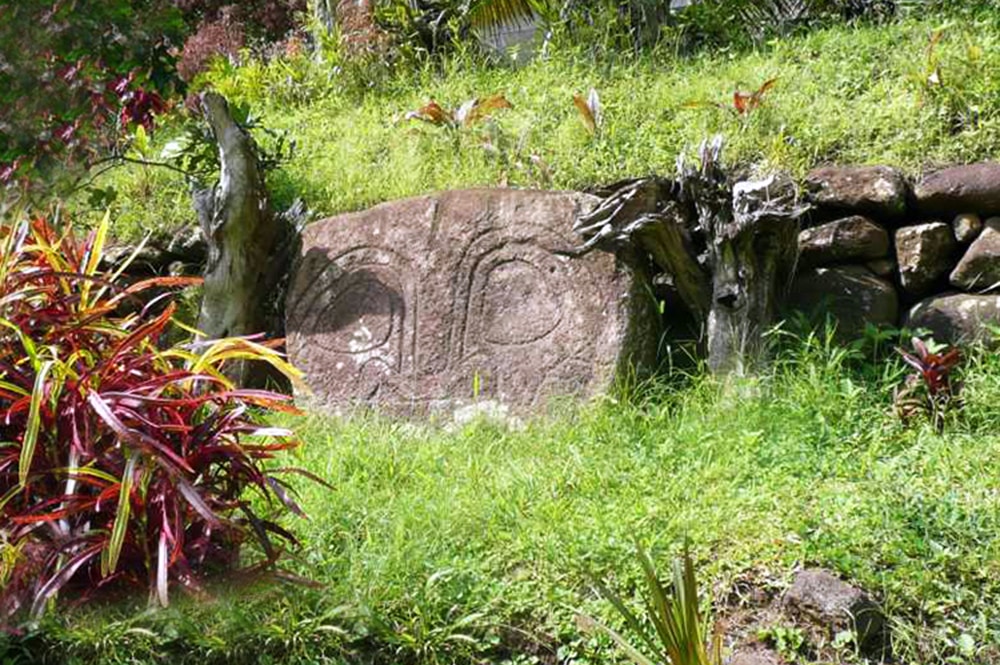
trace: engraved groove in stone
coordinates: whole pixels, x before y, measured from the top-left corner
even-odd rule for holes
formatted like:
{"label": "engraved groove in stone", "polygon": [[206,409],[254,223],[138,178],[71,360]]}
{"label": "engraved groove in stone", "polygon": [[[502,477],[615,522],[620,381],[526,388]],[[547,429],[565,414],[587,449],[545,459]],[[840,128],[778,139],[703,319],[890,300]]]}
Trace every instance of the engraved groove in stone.
{"label": "engraved groove in stone", "polygon": [[296,329],[289,336],[289,349],[312,348],[311,363],[303,368],[306,372],[323,369],[326,392],[333,394],[361,394],[368,400],[376,400],[394,376],[406,373],[409,363],[406,348],[412,348],[415,323],[408,303],[415,300],[413,284],[403,276],[412,276],[412,261],[395,250],[373,245],[360,245],[334,255],[314,255],[306,259],[308,285],[291,309]]}

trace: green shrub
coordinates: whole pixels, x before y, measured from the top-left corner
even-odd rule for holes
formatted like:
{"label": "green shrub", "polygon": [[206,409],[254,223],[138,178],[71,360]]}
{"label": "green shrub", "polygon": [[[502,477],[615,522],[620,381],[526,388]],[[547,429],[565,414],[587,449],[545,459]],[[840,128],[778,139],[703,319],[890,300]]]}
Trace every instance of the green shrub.
{"label": "green shrub", "polygon": [[257,566],[272,564],[283,552],[277,541],[296,541],[270,514],[258,516],[249,504],[249,490],[301,514],[280,477],[264,465],[275,452],[297,446],[290,430],[260,425],[259,412],[288,409],[285,396],[235,388],[223,372],[226,361],[250,359],[269,363],[292,378],[297,374],[273,349],[248,339],[229,339],[160,348],[161,337],[171,324],[175,308],[160,297],[144,299],[150,291],[189,284],[192,278],[154,278],[127,285],[99,270],[102,249],[109,225],[107,220],[83,242],[42,220],[19,219],[0,230],[0,412],[3,424],[0,453],[0,622],[23,613],[37,617],[64,586],[88,594],[106,585],[149,587],[150,598],[167,605],[169,584],[196,590],[205,571],[236,566],[242,544],[254,538],[266,556]]}

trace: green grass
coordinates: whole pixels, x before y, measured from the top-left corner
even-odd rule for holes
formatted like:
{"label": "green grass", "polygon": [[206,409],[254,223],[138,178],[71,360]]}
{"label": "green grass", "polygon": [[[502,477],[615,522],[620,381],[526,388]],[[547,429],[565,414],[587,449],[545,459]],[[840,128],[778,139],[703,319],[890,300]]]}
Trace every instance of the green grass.
{"label": "green grass", "polygon": [[[363,208],[387,200],[448,188],[503,184],[551,188],[576,188],[654,172],[672,174],[677,154],[692,151],[707,136],[721,131],[728,139],[728,158],[758,169],[784,169],[799,175],[820,162],[894,164],[913,174],[930,165],[994,158],[1000,143],[1000,22],[927,17],[881,26],[839,26],[774,41],[754,52],[713,51],[682,57],[663,49],[643,56],[593,59],[565,47],[520,69],[486,65],[467,55],[419,71],[387,75],[376,67],[339,69],[307,59],[251,61],[240,67],[221,66],[209,79],[232,100],[249,103],[271,128],[287,131],[297,145],[297,155],[270,178],[276,200],[283,206],[299,195],[320,215]],[[131,166],[97,181],[120,190],[114,213],[120,236],[193,219],[182,179],[163,170]],[[505,94],[515,108],[498,113],[488,126],[456,132],[399,119],[433,98],[451,108],[470,98],[497,93]],[[690,107],[691,102],[730,103],[734,89],[752,90],[770,77],[779,78],[762,107],[745,117],[711,106]],[[572,94],[597,88],[604,106],[605,125],[597,138],[588,136],[572,103]],[[941,28],[941,42],[929,52],[931,33]],[[927,77],[938,66],[941,84],[932,86]],[[547,165],[551,179],[531,160],[535,155]],[[172,131],[168,125],[156,140],[162,145]],[[378,83],[360,93],[369,74]],[[496,150],[482,148],[484,131]]]}
{"label": "green grass", "polygon": [[[312,416],[294,422],[308,444],[294,461],[332,481],[335,491],[301,483],[308,522],[292,523],[305,544],[289,567],[323,585],[318,589],[268,581],[213,584],[211,600],[179,598],[169,611],[145,612],[144,601],[69,609],[53,615],[35,632],[0,647],[0,662],[106,663],[533,662],[533,655],[576,665],[620,662],[608,641],[581,636],[573,619],[576,607],[614,623],[613,612],[588,588],[585,570],[597,571],[630,596],[641,588],[631,542],[639,535],[663,569],[689,538],[704,580],[720,591],[744,574],[785,583],[799,565],[823,564],[875,592],[893,623],[896,656],[904,663],[999,662],[1000,624],[1000,360],[984,353],[967,367],[966,412],[940,436],[927,427],[903,428],[890,413],[889,394],[900,367],[862,369],[840,351],[815,342],[788,353],[766,377],[723,387],[700,375],[679,386],[656,386],[582,410],[563,405],[517,432],[482,424],[454,432],[363,417],[341,420]],[[913,175],[931,164],[994,158],[1000,146],[1000,25],[927,18],[879,27],[836,27],[772,43],[754,53],[721,52],[681,58],[667,52],[602,62],[563,50],[518,70],[486,66],[464,56],[421,72],[391,76],[362,94],[357,79],[305,60],[248,64],[214,73],[214,83],[235,100],[251,103],[270,127],[287,131],[297,142],[297,154],[270,178],[279,205],[300,196],[320,215],[430,191],[479,184],[577,188],[626,176],[672,172],[675,157],[715,131],[726,134],[730,158],[756,169],[786,169],[798,175],[820,162],[897,164]],[[119,237],[130,238],[193,220],[185,184],[167,170],[129,166],[98,180],[119,190],[112,214]],[[505,94],[515,106],[487,128],[499,153],[482,149],[482,129],[455,133],[395,120],[433,97],[448,106],[493,92]],[[773,75],[780,79],[761,109],[742,119],[714,107],[688,107],[690,101],[725,102],[736,87],[750,89]],[[570,97],[594,86],[605,105],[605,126],[595,139],[585,134]],[[929,59],[930,33],[943,26],[944,38]],[[534,154],[550,166],[551,180],[529,165]],[[927,86],[932,64],[940,66],[942,86]],[[167,125],[154,141],[162,146],[174,129]]]}
{"label": "green grass", "polygon": [[613,611],[588,588],[586,569],[607,576],[631,598],[642,587],[631,544],[638,535],[663,568],[690,538],[703,582],[720,592],[745,573],[786,583],[796,566],[825,565],[863,585],[880,599],[893,626],[896,655],[903,663],[995,662],[1000,634],[1000,410],[1000,364],[995,354],[980,354],[965,367],[967,409],[939,436],[929,427],[904,428],[891,416],[889,390],[899,377],[899,364],[859,365],[844,352],[814,341],[786,354],[766,377],[724,385],[696,376],[682,386],[648,388],[629,398],[577,410],[564,406],[517,432],[481,424],[455,432],[361,417],[344,421],[314,416],[295,421],[307,443],[294,461],[330,480],[335,491],[301,482],[302,502],[312,519],[293,524],[305,544],[291,568],[324,585],[320,590],[266,582],[234,589],[232,581],[218,584],[213,602],[182,600],[168,611],[142,613],[140,604],[65,611],[50,618],[39,633],[19,644],[36,658],[60,663],[231,662],[532,663],[530,653],[558,653],[561,663],[620,663],[607,640],[582,637],[574,624],[574,607],[615,622]]}

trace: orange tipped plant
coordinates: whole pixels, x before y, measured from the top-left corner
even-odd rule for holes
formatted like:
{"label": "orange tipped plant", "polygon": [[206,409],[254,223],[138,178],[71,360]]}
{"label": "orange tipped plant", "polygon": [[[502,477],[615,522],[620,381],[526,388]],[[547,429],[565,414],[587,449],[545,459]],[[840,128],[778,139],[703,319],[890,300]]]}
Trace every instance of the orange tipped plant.
{"label": "orange tipped plant", "polygon": [[739,116],[747,115],[762,105],[765,95],[777,82],[777,77],[767,80],[754,91],[744,91],[738,90],[734,91],[731,105],[714,102],[706,102],[698,101],[690,102],[684,105],[691,108],[710,106],[727,110]]}
{"label": "orange tipped plant", "polygon": [[757,90],[751,92],[735,91],[733,98],[733,108],[737,114],[744,115],[758,108],[762,103],[764,96],[777,82],[777,78],[771,78],[763,83]]}
{"label": "orange tipped plant", "polygon": [[261,412],[292,409],[283,395],[234,387],[222,371],[226,362],[250,358],[269,363],[293,378],[298,374],[274,349],[250,339],[227,339],[165,348],[161,345],[175,310],[164,295],[147,299],[148,293],[191,284],[195,278],[152,278],[126,286],[119,284],[124,266],[111,274],[100,272],[101,252],[109,227],[107,219],[81,243],[70,231],[59,232],[44,219],[20,220],[0,228],[0,538],[1,560],[0,625],[23,613],[37,618],[62,589],[73,588],[83,596],[111,584],[148,587],[151,599],[166,605],[170,585],[198,588],[200,572],[237,565],[240,545],[254,539],[265,554],[256,566],[272,564],[282,553],[281,543],[295,543],[295,537],[268,515],[259,515],[250,505],[250,489],[275,505],[302,515],[281,475],[299,470],[267,468],[264,463],[279,451],[299,445],[290,431],[261,424]]}
{"label": "orange tipped plant", "polygon": [[454,129],[472,126],[489,118],[494,111],[513,108],[512,104],[502,95],[497,94],[489,97],[472,99],[468,100],[455,109],[446,109],[432,99],[425,105],[414,111],[407,112],[403,117],[407,120],[417,120],[437,126],[444,126]]}
{"label": "orange tipped plant", "polygon": [[596,89],[591,88],[586,98],[579,94],[573,94],[573,100],[574,104],[579,114],[580,119],[588,133],[592,136],[596,136],[600,129],[603,123],[603,116],[601,103]]}

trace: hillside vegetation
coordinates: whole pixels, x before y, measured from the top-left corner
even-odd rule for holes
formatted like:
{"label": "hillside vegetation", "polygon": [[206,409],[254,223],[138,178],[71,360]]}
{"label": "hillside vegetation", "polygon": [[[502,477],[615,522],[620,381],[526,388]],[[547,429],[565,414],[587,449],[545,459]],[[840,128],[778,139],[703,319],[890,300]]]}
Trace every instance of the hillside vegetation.
{"label": "hillside vegetation", "polygon": [[[937,164],[993,158],[1000,147],[1000,80],[992,74],[1000,68],[1000,21],[928,17],[882,25],[841,25],[769,42],[752,51],[720,49],[680,56],[666,47],[638,56],[597,56],[565,46],[520,68],[486,64],[480,57],[459,54],[416,71],[385,72],[380,66],[318,61],[304,55],[233,65],[221,63],[203,81],[251,108],[265,127],[285,133],[295,144],[295,153],[270,176],[271,187],[280,206],[300,196],[318,216],[359,209],[391,199],[457,187],[502,185],[575,189],[637,175],[672,172],[678,155],[716,132],[726,135],[727,158],[760,170],[781,169],[800,174],[819,163],[890,163],[913,174]],[[148,230],[152,219],[161,229],[193,219],[182,177],[163,168],[130,166],[102,177],[96,184],[119,190],[113,212],[121,235],[136,235]],[[432,99],[452,109],[471,98],[503,94],[514,108],[493,112],[491,121],[455,130],[403,118]],[[600,97],[605,122],[594,137],[586,131],[571,98],[592,88]],[[742,116],[731,109],[734,90],[753,91],[772,77],[777,79],[758,108]],[[176,130],[162,128],[150,149],[152,157]]]}
{"label": "hillside vegetation", "polygon": [[[882,602],[893,630],[893,653],[900,663],[994,663],[1000,661],[1000,559],[998,485],[1000,481],[1000,370],[995,353],[975,356],[964,364],[966,410],[939,435],[927,424],[905,429],[891,413],[891,389],[901,378],[902,365],[892,359],[873,365],[861,355],[813,338],[791,341],[774,370],[758,379],[723,385],[705,377],[645,388],[585,410],[558,408],[518,432],[481,423],[453,431],[365,418],[338,420],[314,416],[292,420],[308,443],[292,462],[327,478],[337,489],[297,482],[310,522],[285,520],[306,543],[290,567],[322,587],[265,584],[237,589],[230,580],[213,588],[213,601],[189,599],[165,611],[135,612],[145,602],[65,612],[23,647],[30,657],[56,663],[359,663],[565,663],[598,665],[620,662],[610,641],[582,636],[573,618],[577,609],[617,622],[588,584],[588,569],[631,595],[641,586],[632,543],[640,538],[663,569],[689,538],[718,614],[732,608],[731,591],[748,586],[779,594],[797,566],[824,565],[865,586]],[[837,653],[840,662],[859,662],[849,641]]]}
{"label": "hillside vegetation", "polygon": [[[0,632],[0,663],[199,663],[606,665],[625,661],[610,639],[581,631],[580,611],[621,630],[625,624],[592,587],[595,574],[639,608],[643,576],[633,553],[638,540],[663,572],[688,541],[715,618],[759,610],[759,597],[779,598],[797,570],[819,565],[866,589],[882,607],[891,629],[891,660],[912,665],[1000,663],[1000,356],[988,346],[968,349],[957,372],[963,407],[950,410],[941,430],[919,416],[904,424],[893,410],[893,394],[908,370],[891,346],[901,331],[875,331],[848,347],[793,321],[769,332],[776,361],[755,378],[716,379],[701,368],[618,390],[585,407],[557,402],[538,418],[510,427],[486,421],[446,427],[365,416],[280,415],[271,424],[294,428],[306,445],[275,460],[326,480],[334,489],[291,475],[290,487],[309,520],[274,516],[301,541],[274,575],[210,577],[205,594],[176,594],[167,608],[151,609],[145,598],[96,595],[75,605],[71,598],[18,635]],[[913,176],[938,164],[996,158],[1000,148],[1000,19],[912,15],[897,22],[835,25],[742,48],[683,51],[665,44],[639,55],[611,55],[588,44],[557,43],[547,54],[517,68],[460,50],[415,70],[344,61],[333,51],[218,63],[196,85],[213,87],[257,116],[266,149],[283,136],[295,149],[268,172],[268,185],[279,209],[301,198],[316,218],[397,198],[450,188],[501,185],[577,190],[631,176],[673,172],[677,158],[717,132],[727,137],[726,159],[749,171],[785,170],[800,176],[818,163],[892,163]],[[174,169],[131,163],[96,177],[101,196],[81,191],[67,205],[79,218],[99,219],[110,199],[114,235],[124,241],[194,223],[187,183]],[[789,662],[866,663],[848,633],[832,644],[794,646],[795,627],[765,624],[760,641],[781,649]],[[471,98],[502,95],[511,105],[472,127],[440,127],[405,117],[433,99],[452,110]],[[186,126],[170,115],[151,137],[132,142],[133,157],[155,161]],[[602,101],[603,123],[588,132],[572,99],[593,89]],[[734,91],[752,92],[773,79],[757,107],[741,114],[732,109]],[[255,497],[254,509],[270,519],[277,506]]]}

